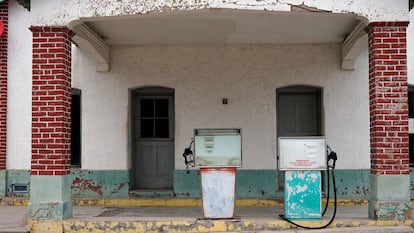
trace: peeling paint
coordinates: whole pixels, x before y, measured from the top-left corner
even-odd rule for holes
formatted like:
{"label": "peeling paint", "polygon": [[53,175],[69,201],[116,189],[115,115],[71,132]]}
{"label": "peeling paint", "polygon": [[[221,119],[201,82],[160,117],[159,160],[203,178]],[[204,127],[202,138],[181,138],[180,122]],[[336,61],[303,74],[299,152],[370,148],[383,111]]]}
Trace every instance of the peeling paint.
{"label": "peeling paint", "polygon": [[125,170],[110,170],[106,171],[98,170],[81,170],[73,169],[71,172],[71,176],[72,182],[71,187],[72,197],[76,198],[81,197],[85,198],[90,197],[114,197],[118,198],[123,197],[128,197],[129,185],[129,171]]}
{"label": "peeling paint", "polygon": [[79,178],[75,178],[72,183],[71,188],[73,192],[77,192],[81,193],[85,192],[85,190],[93,191],[102,196],[103,194],[103,189],[102,185],[95,185],[95,183],[90,179]]}
{"label": "peeling paint", "polygon": [[370,205],[373,205],[373,209],[371,213],[371,206],[370,211],[370,218],[372,218],[376,220],[395,220],[400,221],[413,218],[413,204],[410,202],[401,202],[403,201],[395,202],[391,202],[378,201],[374,202],[370,202]]}
{"label": "peeling paint", "polygon": [[210,0],[124,0],[120,1],[106,0],[57,0],[52,3],[47,1],[36,1],[32,2],[31,10],[33,17],[32,25],[67,25],[70,21],[85,17],[124,16],[129,16],[154,13],[166,13],[170,12],[220,8],[229,9],[263,10],[270,11],[293,11],[302,10],[314,12],[325,12],[354,14],[358,16],[365,17],[372,21],[408,21],[408,6],[403,2],[399,2],[383,0],[370,0],[359,2],[351,0],[341,1],[327,0],[323,1],[313,0]]}

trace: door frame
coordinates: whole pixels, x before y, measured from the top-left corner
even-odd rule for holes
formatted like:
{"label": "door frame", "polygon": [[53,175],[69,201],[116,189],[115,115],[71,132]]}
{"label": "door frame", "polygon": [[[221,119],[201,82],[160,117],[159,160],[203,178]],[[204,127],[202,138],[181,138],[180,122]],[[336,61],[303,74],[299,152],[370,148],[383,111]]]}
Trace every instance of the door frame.
{"label": "door frame", "polygon": [[323,103],[322,96],[322,88],[313,86],[301,85],[292,85],[294,86],[289,86],[283,87],[276,89],[276,117],[277,137],[284,136],[289,136],[287,135],[281,135],[280,128],[280,120],[279,99],[280,95],[312,95],[310,94],[316,95],[317,99],[317,134],[319,135],[313,135],[316,136],[320,136],[323,134],[322,115],[322,101]]}
{"label": "door frame", "polygon": [[[136,148],[137,141],[149,141],[152,139],[140,139],[136,132],[137,122],[136,117],[139,112],[135,110],[136,102],[141,99],[150,98],[163,98],[167,97],[172,101],[169,101],[169,138],[161,138],[155,139],[163,142],[167,141],[171,141],[173,153],[172,163],[173,171],[175,168],[175,104],[175,90],[171,88],[162,86],[147,86],[133,89],[130,93],[131,102],[130,111],[131,126],[130,127],[131,151],[130,155],[131,160],[131,164],[130,187],[131,190],[137,189],[135,182],[135,173],[137,168],[135,164]],[[173,181],[170,187],[173,188]],[[171,177],[172,182],[174,177]],[[138,95],[138,98],[134,98]],[[170,175],[173,176],[173,173]]]}
{"label": "door frame", "polygon": [[[279,113],[280,115],[279,103],[279,99],[280,95],[312,95],[310,94],[316,95],[317,99],[317,135],[313,136],[321,136],[324,134],[323,123],[322,125],[323,119],[323,91],[321,87],[312,86],[308,85],[293,85],[291,86],[287,86],[276,89],[276,128],[277,126],[276,135],[276,142],[277,142],[278,137],[285,136],[289,135],[281,135],[280,128],[280,120]],[[279,170],[279,168],[277,165],[278,187],[279,191],[284,191],[284,172]],[[324,178],[322,176],[322,183],[324,182]],[[276,159],[279,160],[279,158]]]}

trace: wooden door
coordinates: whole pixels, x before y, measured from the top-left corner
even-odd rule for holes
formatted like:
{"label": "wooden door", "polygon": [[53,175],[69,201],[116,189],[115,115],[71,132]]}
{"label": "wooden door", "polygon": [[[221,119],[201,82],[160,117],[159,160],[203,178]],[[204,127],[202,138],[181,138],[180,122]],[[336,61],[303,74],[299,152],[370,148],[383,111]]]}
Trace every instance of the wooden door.
{"label": "wooden door", "polygon": [[142,93],[138,91],[134,96],[134,107],[133,111],[134,127],[134,153],[133,157],[134,169],[134,189],[171,189],[173,184],[174,156],[174,100],[171,93]]}

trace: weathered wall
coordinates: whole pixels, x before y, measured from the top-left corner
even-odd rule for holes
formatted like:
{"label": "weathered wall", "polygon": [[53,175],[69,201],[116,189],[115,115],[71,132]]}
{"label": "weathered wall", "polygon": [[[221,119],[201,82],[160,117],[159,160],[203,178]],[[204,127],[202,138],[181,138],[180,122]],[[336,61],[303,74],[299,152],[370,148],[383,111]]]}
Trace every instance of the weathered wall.
{"label": "weathered wall", "polygon": [[249,9],[260,10],[283,11],[291,11],[293,7],[297,6],[337,13],[350,13],[366,17],[371,21],[406,21],[408,18],[408,0],[372,0],[358,1],[348,0],[344,1],[328,0],[323,1],[317,0],[223,0],[154,0],[127,0],[123,1],[105,0],[87,0],[83,1],[75,0],[37,0],[31,2],[31,9],[33,13],[32,23],[36,25],[64,25],[73,20],[83,17],[110,16],[115,15],[131,15],[158,12],[165,12],[177,10],[203,9],[210,8]]}
{"label": "weathered wall", "polygon": [[[82,90],[82,156],[82,168],[87,169],[129,169],[129,94],[132,89],[152,85],[168,86],[175,89],[176,131],[176,154],[175,165],[177,169],[183,169],[184,165],[181,152],[187,146],[195,128],[242,128],[243,146],[243,169],[276,169],[276,88],[288,85],[304,84],[323,87],[324,134],[327,136],[328,142],[339,154],[338,169],[360,169],[369,168],[369,129],[367,56],[366,52],[359,57],[356,71],[340,71],[339,45],[319,45],[261,46],[245,45],[243,46],[190,46],[140,47],[128,46],[112,48],[112,63],[111,72],[107,73],[96,72],[94,61],[78,49],[74,55],[77,64],[84,64],[75,67],[73,72],[75,87]],[[221,98],[229,98],[229,105],[221,105]]]}
{"label": "weathered wall", "polygon": [[32,34],[29,29],[30,25],[30,13],[15,1],[9,1],[10,12],[9,17],[9,42],[8,65],[8,72],[7,129],[7,169],[30,169],[31,153],[31,119],[32,67]]}

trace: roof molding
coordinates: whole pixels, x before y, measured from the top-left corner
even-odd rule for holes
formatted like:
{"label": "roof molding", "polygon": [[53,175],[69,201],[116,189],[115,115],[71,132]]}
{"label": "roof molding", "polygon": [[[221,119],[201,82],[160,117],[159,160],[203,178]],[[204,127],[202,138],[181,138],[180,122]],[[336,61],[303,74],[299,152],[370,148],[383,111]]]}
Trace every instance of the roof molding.
{"label": "roof molding", "polygon": [[84,50],[93,56],[96,62],[97,67],[97,71],[104,72],[108,72],[110,67],[110,46],[106,44],[102,38],[101,38],[91,29],[82,21],[78,20],[79,21],[73,21],[67,26],[72,29],[75,33],[72,39],[74,43],[78,45],[82,50]]}
{"label": "roof molding", "polygon": [[365,30],[366,26],[363,22],[359,22],[352,32],[347,36],[342,44],[341,66],[343,70],[354,70],[355,68],[355,60],[359,55],[361,51],[362,51],[367,40],[367,34]]}

